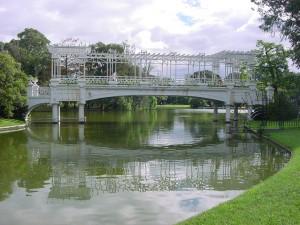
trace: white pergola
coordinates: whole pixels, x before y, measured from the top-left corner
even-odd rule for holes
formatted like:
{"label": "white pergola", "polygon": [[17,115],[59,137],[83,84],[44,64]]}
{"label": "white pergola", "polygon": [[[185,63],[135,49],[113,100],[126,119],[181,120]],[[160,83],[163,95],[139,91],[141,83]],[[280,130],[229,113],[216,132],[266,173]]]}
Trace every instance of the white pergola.
{"label": "white pergola", "polygon": [[61,78],[94,76],[94,74],[88,74],[86,67],[87,63],[91,64],[95,67],[100,65],[106,67],[106,77],[119,76],[125,76],[119,73],[117,64],[129,64],[134,68],[130,77],[138,78],[153,77],[167,78],[176,80],[190,77],[194,74],[200,73],[204,74],[211,70],[212,75],[211,79],[215,80],[217,75],[225,79],[236,79],[242,66],[246,67],[249,75],[249,79],[253,79],[252,71],[255,64],[255,51],[244,52],[240,51],[222,51],[215,54],[209,55],[202,53],[194,55],[188,54],[181,54],[173,52],[169,53],[151,53],[143,51],[137,53],[126,51],[123,53],[119,53],[113,50],[103,53],[92,51],[92,47],[80,45],[53,45],[48,47],[52,57],[52,68],[51,72],[52,78]]}

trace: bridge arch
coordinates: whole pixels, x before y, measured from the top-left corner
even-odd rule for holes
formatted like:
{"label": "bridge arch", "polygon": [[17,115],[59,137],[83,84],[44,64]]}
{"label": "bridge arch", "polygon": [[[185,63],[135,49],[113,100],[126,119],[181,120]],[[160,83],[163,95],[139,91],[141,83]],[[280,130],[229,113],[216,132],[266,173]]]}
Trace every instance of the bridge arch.
{"label": "bridge arch", "polygon": [[43,105],[49,105],[49,103],[47,102],[43,102],[45,103],[36,103],[35,105],[29,106],[25,115],[25,119],[26,123],[29,122],[29,117],[32,111],[37,108]]}
{"label": "bridge arch", "polygon": [[139,96],[165,96],[192,97],[204,99],[213,101],[224,102],[228,101],[228,99],[227,90],[222,90],[211,92],[212,91],[202,90],[204,91],[198,90],[191,90],[187,89],[177,90],[163,90],[159,89],[151,90],[143,89],[137,90],[139,89],[132,90],[134,89],[128,90],[124,89],[124,90],[109,91],[105,90],[88,90],[85,97],[86,101],[89,101],[99,99],[115,97]]}

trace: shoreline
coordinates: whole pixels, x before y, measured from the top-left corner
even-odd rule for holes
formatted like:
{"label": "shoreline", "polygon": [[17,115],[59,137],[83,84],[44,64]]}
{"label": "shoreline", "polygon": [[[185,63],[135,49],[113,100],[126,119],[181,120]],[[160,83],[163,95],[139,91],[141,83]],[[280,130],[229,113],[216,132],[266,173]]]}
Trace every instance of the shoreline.
{"label": "shoreline", "polygon": [[[228,225],[232,224],[249,225],[256,224],[265,225],[270,224],[274,225],[285,224],[299,224],[300,218],[299,210],[300,196],[300,179],[296,180],[300,175],[300,140],[296,137],[300,135],[300,129],[291,129],[271,131],[262,136],[264,138],[291,153],[291,157],[288,163],[280,171],[258,184],[247,190],[240,196],[188,219],[178,223],[178,225],[203,224],[203,225],[224,224]],[[257,135],[255,130],[250,129],[249,131]]]}
{"label": "shoreline", "polygon": [[0,134],[14,132],[20,131],[25,129],[26,128],[26,124],[22,124],[24,125],[18,125],[8,126],[0,127]]}
{"label": "shoreline", "polygon": [[0,118],[0,134],[24,130],[26,127],[26,123],[24,121],[12,119],[8,119]]}

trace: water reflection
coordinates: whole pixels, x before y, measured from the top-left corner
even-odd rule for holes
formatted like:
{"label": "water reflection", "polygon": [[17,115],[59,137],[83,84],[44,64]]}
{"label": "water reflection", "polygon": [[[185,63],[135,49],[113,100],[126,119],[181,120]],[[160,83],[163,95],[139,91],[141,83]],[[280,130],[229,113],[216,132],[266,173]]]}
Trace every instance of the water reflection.
{"label": "water reflection", "polygon": [[[44,206],[44,217],[52,215],[49,203],[54,204],[59,208],[67,206],[70,200],[76,208],[83,204],[91,210],[98,210],[97,218],[105,224],[125,224],[123,214],[112,209],[119,207],[125,211],[134,206],[134,212],[128,213],[135,217],[126,224],[169,224],[197,213],[233,197],[276,172],[287,162],[289,155],[272,144],[258,140],[250,134],[241,132],[235,127],[227,127],[210,121],[210,115],[179,111],[167,110],[157,112],[88,114],[89,123],[85,125],[69,124],[56,125],[38,124],[30,126],[26,131],[0,135],[0,215],[10,208],[13,201],[30,202],[32,212],[40,210],[35,207],[35,201]],[[67,224],[67,217],[62,215],[60,224]],[[19,190],[25,190],[25,198],[20,197]],[[23,224],[35,224],[29,221],[22,217]],[[83,220],[79,218],[71,224],[78,224]],[[6,224],[12,224],[17,222],[10,219]],[[20,211],[24,210],[21,206],[17,206]],[[90,217],[87,221],[94,220]]]}
{"label": "water reflection", "polygon": [[[289,156],[284,152],[279,150],[274,146],[268,143],[258,141],[249,133],[234,133],[234,127],[220,127],[217,123],[210,126],[200,123],[195,123],[195,119],[191,116],[172,118],[173,124],[169,127],[169,115],[167,121],[168,126],[161,126],[163,120],[157,124],[153,122],[150,129],[153,132],[145,132],[143,137],[135,141],[133,146],[122,138],[108,144],[107,139],[112,134],[104,130],[106,128],[101,126],[102,132],[92,132],[95,128],[95,124],[79,125],[71,125],[33,126],[28,129],[28,144],[29,154],[39,155],[40,159],[47,161],[50,155],[52,174],[51,181],[52,187],[49,197],[54,198],[90,199],[94,194],[139,191],[137,192],[158,191],[203,190],[244,190],[259,182],[275,172],[283,166]],[[113,129],[124,132],[125,137],[130,130],[119,129],[120,124],[115,124]],[[128,147],[116,148],[116,143]],[[184,138],[180,139],[176,133],[179,133]],[[52,132],[52,137],[46,135]],[[33,151],[38,148],[38,152]]]}

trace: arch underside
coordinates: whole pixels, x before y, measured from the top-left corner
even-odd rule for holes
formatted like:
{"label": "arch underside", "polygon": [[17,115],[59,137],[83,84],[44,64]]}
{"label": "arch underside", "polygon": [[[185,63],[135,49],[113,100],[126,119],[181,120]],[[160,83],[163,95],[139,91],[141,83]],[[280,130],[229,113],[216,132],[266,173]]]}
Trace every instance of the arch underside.
{"label": "arch underside", "polygon": [[30,105],[28,108],[27,112],[25,116],[25,121],[28,121],[29,116],[32,111],[40,106],[44,105],[48,105],[50,103],[48,102],[40,102],[42,103],[37,103],[33,105]]}
{"label": "arch underside", "polygon": [[225,102],[228,100],[226,91],[225,91],[204,92],[185,90],[178,91],[174,91],[148,90],[134,90],[128,91],[124,90],[120,91],[110,90],[87,90],[86,93],[86,101],[94,100],[104,98],[116,97],[129,96],[172,96],[193,97],[200,98],[214,101],[218,101]]}

